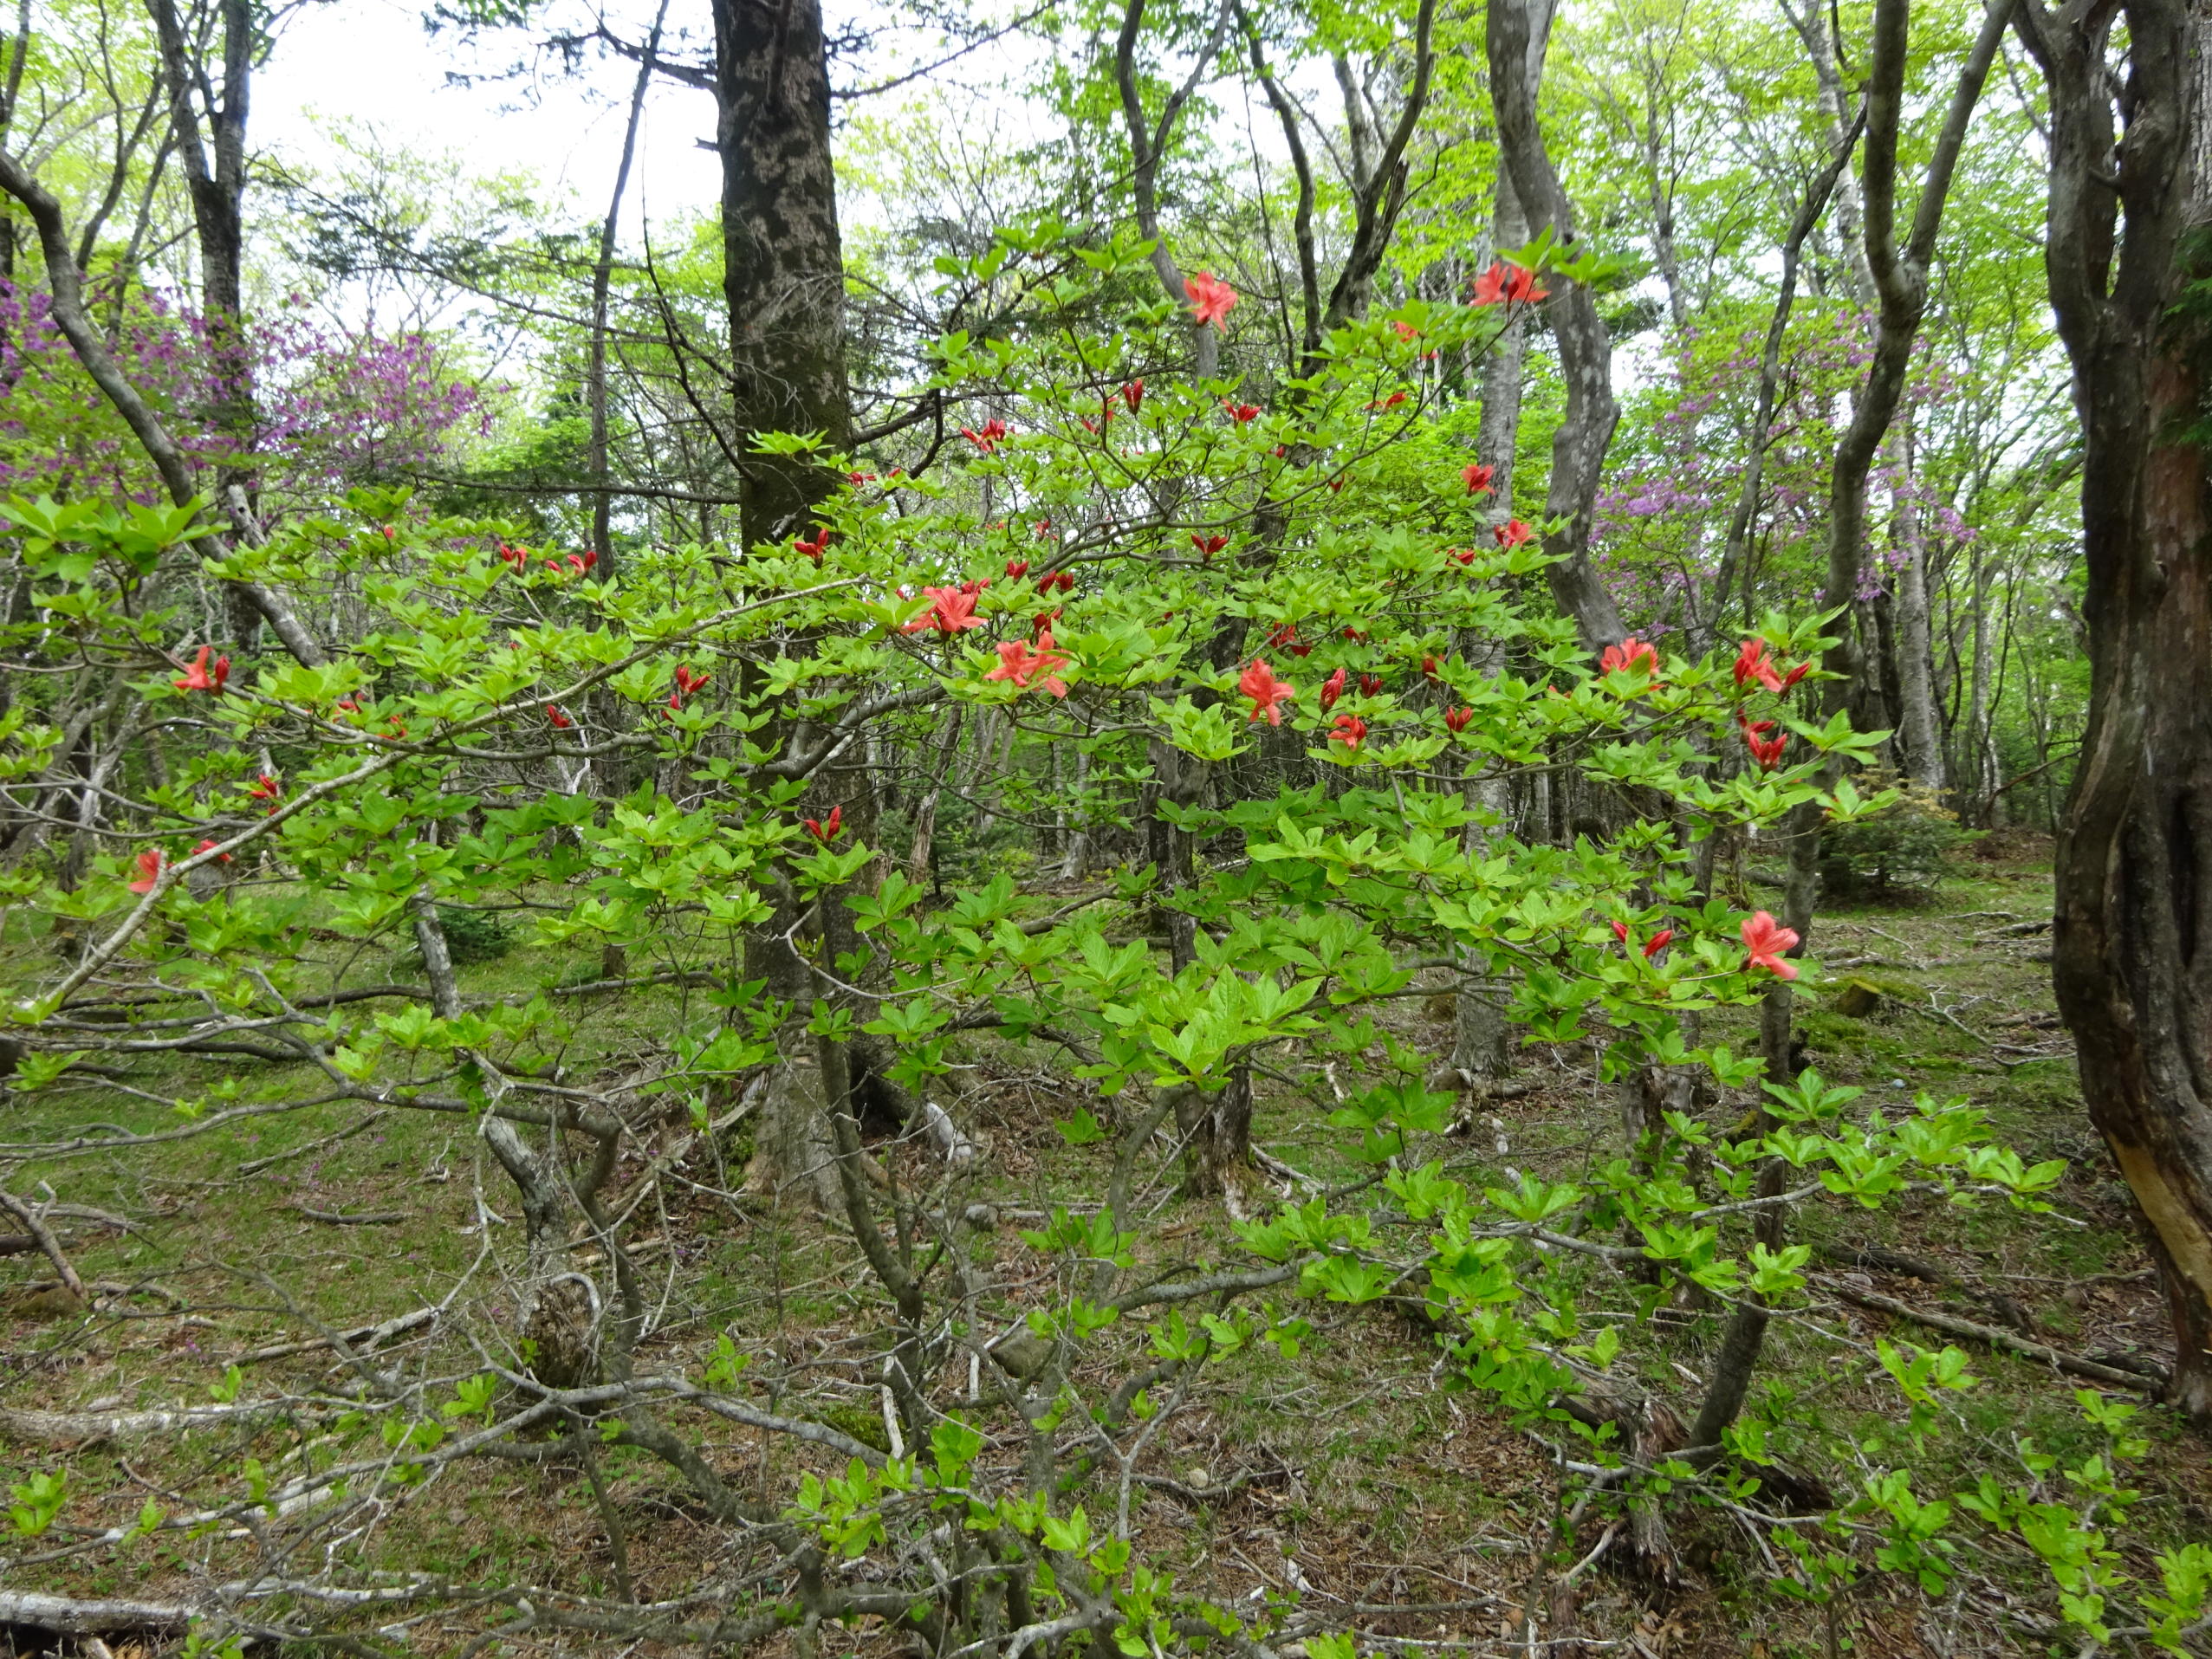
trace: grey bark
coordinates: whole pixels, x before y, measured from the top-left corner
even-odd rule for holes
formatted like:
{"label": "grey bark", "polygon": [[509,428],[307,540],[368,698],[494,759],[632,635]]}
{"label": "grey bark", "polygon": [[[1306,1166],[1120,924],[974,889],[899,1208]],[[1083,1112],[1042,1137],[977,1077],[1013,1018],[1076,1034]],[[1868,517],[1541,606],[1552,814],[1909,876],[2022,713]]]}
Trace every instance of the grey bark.
{"label": "grey bark", "polygon": [[[1587,555],[1603,462],[1620,413],[1612,389],[1610,340],[1590,290],[1581,284],[1564,283],[1547,312],[1558,350],[1566,392],[1564,418],[1554,437],[1547,503],[1547,520],[1564,527],[1546,531],[1541,543],[1552,560],[1545,573],[1556,602],[1576,622],[1585,645],[1593,655],[1625,637],[1617,605]],[[1490,14],[1487,41],[1491,88],[1502,158],[1534,237],[1548,229],[1570,248],[1576,238],[1573,209],[1554,167],[1537,120],[1531,48],[1539,28],[1548,23],[1549,0],[1497,0]]]}

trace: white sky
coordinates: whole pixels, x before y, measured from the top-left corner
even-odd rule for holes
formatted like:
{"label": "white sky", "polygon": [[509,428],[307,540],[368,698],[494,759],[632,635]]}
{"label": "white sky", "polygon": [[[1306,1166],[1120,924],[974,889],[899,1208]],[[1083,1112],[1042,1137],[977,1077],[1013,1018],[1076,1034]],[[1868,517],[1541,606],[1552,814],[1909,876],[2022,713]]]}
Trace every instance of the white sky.
{"label": "white sky", "polygon": [[[548,53],[525,76],[459,88],[448,84],[449,72],[495,71],[527,58],[533,31],[504,31],[487,51],[473,51],[452,33],[429,36],[412,0],[333,0],[303,7],[290,17],[254,88],[251,143],[309,168],[332,153],[317,125],[346,120],[374,126],[386,146],[430,157],[457,153],[476,175],[526,171],[555,193],[568,191],[583,218],[600,217],[613,185],[636,65],[594,48],[575,75]],[[709,148],[715,119],[710,94],[657,76],[641,128],[639,156],[625,204],[626,241],[633,243],[641,212],[658,222],[713,211],[719,196],[718,162]],[[951,47],[937,31],[892,28],[863,56],[832,65],[834,86],[870,85],[942,59]],[[1000,83],[1015,70],[1011,42],[986,47],[931,79],[941,88]],[[703,63],[710,45],[710,22],[699,0],[670,0],[667,42],[673,51],[679,26],[691,33],[683,56]],[[642,41],[651,28],[655,0],[605,0],[592,9],[627,41]],[[826,24],[834,36],[854,23],[881,29],[888,9],[879,0],[825,0]],[[1008,100],[995,89],[982,92],[1002,119]]]}
{"label": "white sky", "polygon": [[[389,146],[427,155],[457,153],[475,174],[525,170],[555,190],[567,189],[590,217],[603,213],[618,158],[635,66],[589,54],[584,73],[573,78],[549,58],[534,76],[464,88],[446,83],[451,69],[498,67],[520,56],[518,35],[485,54],[470,54],[454,36],[425,34],[419,8],[401,0],[341,0],[302,9],[289,20],[255,87],[251,138],[255,145],[310,166],[330,153],[316,122],[347,120],[373,126]],[[657,219],[711,208],[720,191],[717,159],[696,142],[713,136],[713,107],[710,95],[658,80],[644,119],[626,218],[634,225],[639,202]],[[704,10],[685,0],[671,13]],[[632,6],[611,6],[617,19]]]}

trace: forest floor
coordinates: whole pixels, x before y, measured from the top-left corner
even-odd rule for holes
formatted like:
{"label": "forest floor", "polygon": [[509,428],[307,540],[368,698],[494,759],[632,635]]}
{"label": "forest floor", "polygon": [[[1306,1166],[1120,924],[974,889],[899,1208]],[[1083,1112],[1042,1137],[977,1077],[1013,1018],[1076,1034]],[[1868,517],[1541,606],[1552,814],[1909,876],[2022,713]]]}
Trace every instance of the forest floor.
{"label": "forest floor", "polygon": [[[2034,1341],[2120,1367],[2160,1356],[2165,1327],[2121,1188],[2086,1121],[2048,985],[2048,848],[1984,845],[1930,898],[1834,904],[1820,917],[1813,948],[1828,969],[1827,995],[1800,1004],[1808,1060],[1829,1078],[1907,1103],[1917,1090],[1972,1099],[2027,1160],[2066,1159],[2057,1224],[1992,1202],[1965,1209],[1908,1200],[1876,1217],[1809,1205],[1797,1225],[1821,1253],[1815,1317],[1777,1325],[1763,1374],[1766,1403],[1822,1468],[1904,1464],[1923,1497],[1948,1494],[2012,1462],[2021,1436],[2069,1458],[2093,1448],[2068,1378],[2045,1364],[1941,1334],[1851,1299],[1869,1294],[2014,1329]],[[106,1314],[56,1311],[36,1254],[0,1260],[0,1409],[103,1412],[219,1397],[236,1364],[247,1395],[336,1388],[347,1377],[316,1337],[448,1304],[444,1318],[390,1340],[373,1363],[434,1376],[467,1375],[474,1341],[511,1325],[510,1289],[484,1257],[483,1208],[511,1213],[511,1201],[465,1123],[342,1105],[282,1111],[288,1084],[255,1075],[243,1097],[272,1111],[149,1154],[89,1153],[17,1167],[10,1184],[128,1218],[131,1231],[68,1219],[62,1232],[82,1277],[113,1287]],[[1294,1359],[1261,1348],[1208,1367],[1151,1445],[1130,1498],[1142,1547],[1186,1585],[1249,1608],[1272,1596],[1419,1652],[1532,1653],[1521,1610],[1550,1543],[1560,1486],[1547,1448],[1473,1395],[1449,1392],[1434,1335],[1389,1307],[1300,1305],[1314,1329]],[[725,1202],[746,1157],[741,1132],[661,1183],[655,1221],[635,1230],[658,1310],[642,1364],[697,1372],[723,1332],[755,1361],[747,1380],[870,1439],[882,1433],[868,1372],[881,1312],[848,1239],[793,1209],[764,1214]],[[1600,1566],[1580,1585],[1585,1651],[1659,1656],[2046,1653],[2058,1636],[2049,1577],[2024,1550],[1992,1546],[1962,1559],[1951,1591],[1932,1600],[1894,1574],[1871,1573],[1833,1622],[1774,1593],[1772,1546],[1713,1510],[1674,1517],[1683,1583],[1670,1593]],[[70,1497],[39,1552],[10,1548],[10,1588],[158,1598],[188,1578],[253,1571],[250,1538],[163,1536],[127,1552],[89,1540],[257,1455],[273,1474],[298,1449],[302,1424],[50,1448],[0,1439],[8,1482],[66,1466]],[[456,1465],[347,1545],[367,1565],[608,1594],[613,1569],[600,1511],[573,1464]],[[1054,1125],[1096,1098],[1017,1052],[980,1044],[951,1109],[984,1147],[976,1194],[1002,1218],[977,1251],[996,1262],[1011,1312],[1053,1290],[1052,1265],[1019,1236],[1031,1213],[1099,1189],[1102,1148],[1070,1146]],[[1618,1145],[1618,1117],[1586,1047],[1524,1050],[1517,1097],[1471,1102],[1456,1133],[1424,1150],[1463,1172],[1569,1174]],[[617,1450],[603,1461],[638,1596],[671,1594],[746,1556],[657,1463]],[[2153,1448],[2127,1477],[2144,1494],[2123,1552],[2142,1572],[2152,1548],[2212,1533],[2212,1445],[2154,1410],[2142,1415]],[[1870,1357],[1881,1335],[1935,1347],[1958,1339],[1981,1382],[1920,1444],[1904,1443],[1895,1390]],[[1180,1198],[1164,1160],[1139,1202],[1155,1218],[1146,1248],[1202,1261],[1235,1252],[1220,1203]],[[1281,1166],[1335,1178],[1334,1137],[1304,1097],[1262,1095],[1255,1138]],[[726,1423],[704,1441],[726,1479],[779,1500],[811,1460]],[[643,995],[608,1003],[588,1065],[610,1071],[648,1056],[669,1008]],[[1709,1317],[1670,1336],[1639,1382],[1679,1401],[1693,1398],[1716,1335]],[[4,1138],[19,1144],[85,1129],[86,1112],[59,1091],[18,1100]],[[486,1617],[456,1610],[412,1628],[412,1651],[458,1651]],[[1403,1033],[1439,1053],[1450,1040],[1447,1000],[1398,1002]],[[519,955],[474,971],[483,985],[522,984],[544,966]],[[1942,1268],[1941,1280],[1848,1258],[1871,1244]],[[102,1107],[134,1131],[176,1125],[155,1107],[132,1119]],[[1105,1480],[1087,1501],[1111,1514],[1119,1495]],[[1841,1013],[1843,979],[1873,1006]]]}

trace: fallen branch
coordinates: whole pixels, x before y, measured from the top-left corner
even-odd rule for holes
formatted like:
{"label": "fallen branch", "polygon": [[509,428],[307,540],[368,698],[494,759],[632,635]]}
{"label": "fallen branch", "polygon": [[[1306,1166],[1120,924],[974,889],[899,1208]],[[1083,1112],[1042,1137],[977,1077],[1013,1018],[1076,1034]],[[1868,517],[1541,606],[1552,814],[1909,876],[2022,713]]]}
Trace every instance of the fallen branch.
{"label": "fallen branch", "polygon": [[2163,1390],[2165,1377],[2137,1374],[2072,1355],[2009,1332],[1948,1313],[1918,1308],[1897,1299],[1824,1278],[1823,1286],[1842,1299],[1868,1309],[1886,1312],[1949,1334],[1969,1338],[1995,1347],[2040,1361],[2066,1372],[2118,1389],[2157,1393]]}
{"label": "fallen branch", "polygon": [[[288,1401],[274,1400],[247,1403],[221,1404],[149,1410],[98,1412],[59,1412],[0,1408],[0,1438],[61,1447],[238,1421],[294,1408]],[[0,1611],[0,1624],[8,1622],[8,1615]]]}
{"label": "fallen branch", "polygon": [[308,1219],[330,1224],[353,1226],[377,1226],[399,1224],[408,1219],[405,1212],[393,1211],[353,1214],[321,1210],[302,1204],[291,1206],[295,1213]]}
{"label": "fallen branch", "polygon": [[86,1286],[39,1214],[23,1202],[4,1189],[0,1189],[0,1206],[16,1217],[53,1265],[63,1286],[82,1304],[89,1300]]}
{"label": "fallen branch", "polygon": [[365,1351],[373,1350],[394,1337],[435,1322],[440,1311],[435,1308],[424,1308],[375,1325],[250,1351],[238,1356],[235,1363],[243,1366],[338,1346]]}
{"label": "fallen branch", "polygon": [[188,1625],[194,1610],[179,1604],[114,1599],[80,1600],[47,1594],[0,1591],[0,1623],[73,1635],[96,1635],[123,1630],[178,1629]]}

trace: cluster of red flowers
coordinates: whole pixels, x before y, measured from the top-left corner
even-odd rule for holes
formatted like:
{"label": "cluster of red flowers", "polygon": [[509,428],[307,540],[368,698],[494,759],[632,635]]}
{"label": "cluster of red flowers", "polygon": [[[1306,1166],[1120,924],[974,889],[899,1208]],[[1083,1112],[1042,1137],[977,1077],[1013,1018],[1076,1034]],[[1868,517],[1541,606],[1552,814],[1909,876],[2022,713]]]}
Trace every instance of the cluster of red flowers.
{"label": "cluster of red flowers", "polygon": [[1784,693],[1798,684],[1810,670],[1810,661],[1801,663],[1785,672],[1768,657],[1767,641],[1755,638],[1744,640],[1733,668],[1734,681],[1740,690],[1755,679],[1769,692]]}
{"label": "cluster of red flowers", "polygon": [[1184,282],[1186,294],[1190,301],[1194,322],[1200,327],[1210,325],[1218,332],[1223,330],[1228,313],[1239,301],[1240,296],[1236,290],[1208,272],[1202,271]]}
{"label": "cluster of red flowers", "polygon": [[1209,558],[1226,547],[1229,539],[1228,535],[1220,534],[1207,535],[1194,532],[1190,537],[1191,543],[1201,554],[1202,558]]}
{"label": "cluster of red flowers", "polygon": [[1257,418],[1262,412],[1259,406],[1249,404],[1238,404],[1224,401],[1223,407],[1236,423],[1241,425]]}
{"label": "cluster of red flowers", "polygon": [[586,574],[594,568],[599,561],[599,554],[595,549],[588,549],[581,554],[572,554],[565,555],[561,559],[548,558],[543,562],[545,567],[559,574]]}
{"label": "cluster of red flowers", "polygon": [[1656,686],[1659,660],[1655,646],[1631,636],[1618,645],[1607,647],[1600,659],[1601,672],[1609,674],[1618,671],[1633,671],[1640,665],[1653,677],[1652,684]]}
{"label": "cluster of red flowers", "polygon": [[905,625],[904,632],[911,633],[933,625],[941,634],[951,635],[984,625],[984,619],[974,614],[980,587],[965,585],[959,588],[931,586],[922,589],[923,596],[931,600],[931,608]]}
{"label": "cluster of red flowers", "polygon": [[834,807],[826,821],[811,818],[802,819],[802,827],[808,834],[824,846],[834,841],[842,832],[841,805]]}
{"label": "cluster of red flowers", "polygon": [[1281,726],[1281,704],[1294,697],[1294,688],[1275,677],[1271,667],[1264,659],[1255,659],[1240,677],[1237,687],[1241,694],[1252,700],[1253,706],[1248,716],[1248,724],[1264,716],[1270,727]]}
{"label": "cluster of red flowers", "polygon": [[1048,573],[1038,580],[1037,590],[1040,595],[1048,595],[1056,590],[1065,593],[1073,591],[1075,584],[1072,573],[1064,570]]}
{"label": "cluster of red flowers", "polygon": [[986,681],[1009,683],[1019,692],[1035,685],[1056,697],[1065,697],[1067,688],[1055,672],[1073,659],[1055,647],[1049,627],[1040,628],[1034,649],[1028,642],[1012,641],[998,644],[999,665],[983,676]]}
{"label": "cluster of red flowers", "polygon": [[208,691],[219,696],[223,694],[230,668],[230,660],[227,654],[217,658],[211,664],[211,646],[202,645],[184,677],[172,681],[178,690],[188,692]]}
{"label": "cluster of red flowers", "polygon": [[1737,717],[1748,748],[1762,771],[1772,770],[1781,760],[1787,741],[1787,734],[1774,735],[1778,723],[1772,720],[1750,722],[1740,714]]}
{"label": "cluster of red flowers", "polygon": [[1357,716],[1347,713],[1335,716],[1330,741],[1342,742],[1348,751],[1359,749],[1369,729],[1367,723]]}
{"label": "cluster of red flowers", "polygon": [[682,710],[685,698],[695,694],[707,684],[712,677],[710,672],[694,674],[686,664],[679,664],[674,673],[676,690],[671,695],[666,706],[672,712]]}
{"label": "cluster of red flowers", "polygon": [[980,428],[963,427],[959,429],[962,435],[984,454],[992,453],[1009,435],[1005,421],[995,418],[989,420]]}
{"label": "cluster of red flowers", "polygon": [[1504,524],[1493,527],[1494,536],[1501,547],[1508,549],[1523,544],[1530,540],[1534,533],[1531,526],[1515,517]]}
{"label": "cluster of red flowers", "polygon": [[[1670,943],[1674,936],[1673,930],[1668,929],[1658,931],[1643,943],[1640,949],[1644,958],[1648,960],[1653,957]],[[1626,924],[1617,919],[1609,923],[1618,940],[1625,946],[1631,939],[1631,930]]]}
{"label": "cluster of red flowers", "polygon": [[820,565],[832,534],[828,527],[818,527],[814,539],[795,538],[793,547],[795,552],[811,560],[814,563]]}
{"label": "cluster of red flowers", "polygon": [[1476,280],[1471,302],[1479,307],[1508,304],[1532,303],[1547,297],[1548,290],[1536,286],[1536,275],[1530,270],[1496,261]]}

